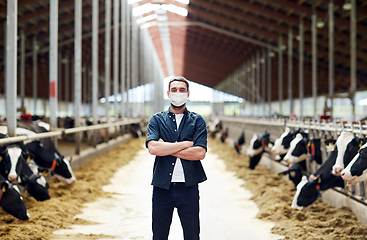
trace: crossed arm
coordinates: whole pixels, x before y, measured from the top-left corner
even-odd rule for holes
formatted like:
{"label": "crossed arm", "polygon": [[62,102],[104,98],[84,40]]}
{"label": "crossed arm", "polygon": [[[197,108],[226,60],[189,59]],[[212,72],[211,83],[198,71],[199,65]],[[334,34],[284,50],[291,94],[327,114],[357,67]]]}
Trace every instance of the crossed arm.
{"label": "crossed arm", "polygon": [[196,160],[203,160],[205,156],[206,152],[205,148],[198,146],[193,146],[193,142],[191,141],[185,141],[172,143],[168,142],[165,142],[161,139],[157,141],[152,140],[148,142],[148,149],[150,154],[158,156],[162,156],[171,155],[182,159],[195,161]]}

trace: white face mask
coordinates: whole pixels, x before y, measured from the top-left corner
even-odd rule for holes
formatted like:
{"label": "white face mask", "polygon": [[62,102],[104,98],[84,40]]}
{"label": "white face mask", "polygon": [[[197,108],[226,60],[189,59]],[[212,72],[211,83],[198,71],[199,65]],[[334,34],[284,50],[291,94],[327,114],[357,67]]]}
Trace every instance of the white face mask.
{"label": "white face mask", "polygon": [[187,99],[187,97],[188,93],[174,93],[170,92],[169,95],[169,99],[172,105],[176,107],[180,107],[186,103]]}

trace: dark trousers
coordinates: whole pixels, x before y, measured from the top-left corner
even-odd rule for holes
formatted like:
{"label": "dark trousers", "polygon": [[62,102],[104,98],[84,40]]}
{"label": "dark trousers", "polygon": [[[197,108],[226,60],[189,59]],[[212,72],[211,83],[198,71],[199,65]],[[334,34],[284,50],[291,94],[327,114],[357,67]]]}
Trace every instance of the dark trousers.
{"label": "dark trousers", "polygon": [[185,187],[185,183],[172,183],[169,190],[164,189],[157,187],[153,187],[152,210],[152,220],[153,240],[167,240],[168,238],[174,208],[176,207],[182,225],[184,236],[184,240],[199,240],[199,234],[200,230],[199,221],[199,194],[198,185],[187,187]]}

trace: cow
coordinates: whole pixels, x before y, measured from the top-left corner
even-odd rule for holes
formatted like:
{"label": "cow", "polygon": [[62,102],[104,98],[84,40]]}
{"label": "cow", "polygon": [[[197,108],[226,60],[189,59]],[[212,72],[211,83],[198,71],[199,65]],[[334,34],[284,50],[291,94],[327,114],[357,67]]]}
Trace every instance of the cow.
{"label": "cow", "polygon": [[342,131],[335,144],[336,145],[335,147],[338,151],[338,155],[335,164],[334,164],[332,172],[334,175],[341,176],[341,173],[353,157],[357,154],[359,149],[366,141],[366,139],[362,138],[355,137],[353,133],[348,131]]}
{"label": "cow", "polygon": [[222,130],[222,124],[221,120],[217,119],[215,119],[209,126],[209,130],[208,132],[213,139],[217,136],[215,135]]}
{"label": "cow", "polygon": [[257,165],[262,157],[262,153],[267,152],[272,147],[270,141],[270,134],[266,132],[264,133],[266,134],[258,136],[257,134],[254,134],[250,142],[249,146],[247,150],[247,154],[250,158],[250,161],[249,168],[253,170]]}
{"label": "cow", "polygon": [[9,183],[1,174],[0,177],[0,205],[4,210],[4,211],[17,218],[21,220],[28,220],[29,218],[27,211],[22,198],[19,192],[19,189],[11,183]]}
{"label": "cow", "polygon": [[282,177],[283,176],[288,175],[289,181],[290,179],[293,183],[295,187],[295,191],[297,186],[301,181],[303,176],[306,175],[307,175],[306,169],[306,162],[304,161],[302,161],[297,163],[291,164],[289,165],[288,169],[282,172],[278,173],[278,176]]}
{"label": "cow", "polygon": [[[354,137],[352,133],[343,131],[340,135],[337,140],[334,148],[326,147],[332,150],[327,159],[313,175],[311,175],[309,179],[303,178],[301,182],[297,186],[297,190],[291,207],[301,209],[310,206],[320,195],[320,191],[324,191],[330,188],[335,187],[344,187],[344,182],[340,175],[334,173],[335,166],[337,161],[341,161],[342,166],[346,166],[353,158],[359,148],[359,144],[365,140]],[[332,145],[335,140],[329,139],[325,141],[328,145]]]}
{"label": "cow", "polygon": [[[31,162],[27,164],[25,161],[22,165],[21,173],[20,175],[21,179],[21,183],[20,183],[29,194],[30,195],[38,201],[44,201],[50,199],[50,196],[48,192],[49,187],[49,183],[46,181],[45,177],[39,174],[38,173],[38,166],[35,164]],[[20,161],[24,161],[22,158]]]}
{"label": "cow", "polygon": [[321,195],[320,191],[324,191],[332,187],[344,187],[344,183],[343,179],[339,176],[333,175],[331,171],[334,164],[337,156],[337,150],[333,150],[335,151],[331,152],[327,159],[314,174],[309,177],[303,176],[301,182],[297,186],[297,190],[293,199],[291,207],[296,208],[300,210],[306,209],[318,199]]}
{"label": "cow", "polygon": [[140,124],[138,123],[134,123],[130,124],[130,129],[129,127],[130,132],[134,138],[139,138],[145,135],[144,131],[141,128]]}
{"label": "cow", "polygon": [[234,143],[234,147],[238,154],[240,154],[242,146],[245,142],[245,134],[243,130],[240,136],[236,142]]}
{"label": "cow", "polygon": [[56,151],[50,151],[50,149],[45,147],[39,140],[35,140],[31,142],[26,144],[25,143],[26,148],[33,157],[33,159],[38,166],[41,171],[50,171],[51,175],[55,175],[58,180],[64,183],[69,184],[73,183],[76,179],[73,172],[71,167],[69,161],[65,159],[65,157],[61,155]]}
{"label": "cow", "polygon": [[309,139],[307,133],[298,133],[295,138],[291,141],[289,150],[288,151],[284,157],[284,160],[288,163],[294,163],[309,159],[311,160],[315,160],[318,164],[322,164],[322,156],[320,146],[321,143],[319,138],[315,138]]}
{"label": "cow", "polygon": [[228,136],[228,126],[226,129],[222,131],[220,139],[223,144]]}
{"label": "cow", "polygon": [[[73,183],[76,179],[73,172],[69,162],[66,158],[59,153],[55,146],[50,138],[43,138],[39,140],[33,140],[24,142],[25,146],[26,152],[31,155],[33,159],[39,167],[43,170],[51,170],[51,174],[55,173],[55,177],[60,181],[64,183],[69,184]],[[16,135],[35,135],[37,131],[37,133],[48,132],[45,128],[31,122],[18,121],[18,125],[23,127],[16,128]],[[0,133],[4,131],[4,127],[8,131],[6,126],[0,126]]]}
{"label": "cow", "polygon": [[274,145],[271,150],[273,154],[276,154],[275,159],[277,161],[281,161],[287,153],[290,146],[291,141],[293,140],[297,133],[299,133],[300,129],[292,131],[288,126],[285,130],[280,137],[275,140]]}
{"label": "cow", "polygon": [[357,154],[355,155],[353,159],[345,168],[341,173],[341,177],[350,185],[354,185],[355,184],[363,181],[367,181],[367,143],[364,144],[364,145],[360,147]]}

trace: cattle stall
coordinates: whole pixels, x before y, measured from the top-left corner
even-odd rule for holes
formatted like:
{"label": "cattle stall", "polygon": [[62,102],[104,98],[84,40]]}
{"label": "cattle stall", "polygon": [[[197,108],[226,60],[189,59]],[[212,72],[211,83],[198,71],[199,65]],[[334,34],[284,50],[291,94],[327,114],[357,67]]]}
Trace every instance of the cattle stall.
{"label": "cattle stall", "polygon": [[[224,128],[228,128],[228,137],[226,141],[232,147],[243,131],[245,134],[245,145],[242,152],[246,152],[251,139],[254,133],[260,135],[266,132],[270,134],[270,141],[273,142],[282,134],[285,128],[308,130],[310,137],[321,138],[321,150],[323,162],[327,159],[328,154],[324,141],[332,138],[336,139],[340,134],[344,130],[352,132],[356,136],[363,137],[367,135],[367,126],[359,122],[348,123],[346,122],[335,122],[305,121],[282,119],[248,118],[230,117],[221,116],[220,119]],[[345,182],[345,188],[336,187],[321,193],[322,199],[325,202],[336,207],[346,206],[351,208],[356,215],[359,221],[367,223],[367,217],[365,213],[367,210],[367,203],[365,193],[366,191],[365,182],[354,185],[347,185]],[[275,161],[275,154],[268,152],[262,155],[261,163],[265,165],[272,170],[278,173],[287,169],[287,165]],[[310,174],[314,173],[320,165],[314,162],[307,164],[307,173]]]}

